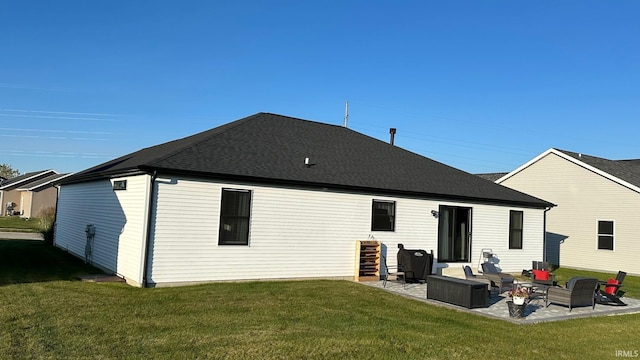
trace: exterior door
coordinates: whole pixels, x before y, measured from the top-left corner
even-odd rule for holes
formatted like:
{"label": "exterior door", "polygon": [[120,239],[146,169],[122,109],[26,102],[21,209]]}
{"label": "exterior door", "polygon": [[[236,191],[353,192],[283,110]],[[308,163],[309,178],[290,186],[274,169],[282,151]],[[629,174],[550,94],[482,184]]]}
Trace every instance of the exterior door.
{"label": "exterior door", "polygon": [[438,248],[438,262],[470,262],[471,238],[471,230],[472,208],[440,205],[439,211]]}

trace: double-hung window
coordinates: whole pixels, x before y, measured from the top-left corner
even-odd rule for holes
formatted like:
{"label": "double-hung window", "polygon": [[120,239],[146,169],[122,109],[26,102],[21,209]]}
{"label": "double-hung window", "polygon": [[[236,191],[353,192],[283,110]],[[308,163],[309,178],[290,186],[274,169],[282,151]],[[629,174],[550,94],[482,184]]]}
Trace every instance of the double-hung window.
{"label": "double-hung window", "polygon": [[372,212],[371,231],[394,231],[395,227],[395,201],[389,201],[373,200],[372,208]]}
{"label": "double-hung window", "polygon": [[509,249],[523,249],[523,211],[510,210],[509,233]]}
{"label": "double-hung window", "polygon": [[222,189],[219,236],[219,245],[248,245],[249,241],[250,209],[251,211],[251,192],[247,190],[229,189]]}
{"label": "double-hung window", "polygon": [[614,222],[610,221],[598,220],[598,249],[603,250],[613,250],[614,242]]}

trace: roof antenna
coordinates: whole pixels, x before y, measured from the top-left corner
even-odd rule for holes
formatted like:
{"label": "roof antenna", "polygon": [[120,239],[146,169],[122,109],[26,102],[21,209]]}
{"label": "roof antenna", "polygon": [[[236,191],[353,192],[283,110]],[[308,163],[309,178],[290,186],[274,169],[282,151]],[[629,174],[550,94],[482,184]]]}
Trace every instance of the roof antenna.
{"label": "roof antenna", "polygon": [[345,105],[345,109],[344,124],[343,126],[347,128],[348,128],[348,100],[347,100]]}

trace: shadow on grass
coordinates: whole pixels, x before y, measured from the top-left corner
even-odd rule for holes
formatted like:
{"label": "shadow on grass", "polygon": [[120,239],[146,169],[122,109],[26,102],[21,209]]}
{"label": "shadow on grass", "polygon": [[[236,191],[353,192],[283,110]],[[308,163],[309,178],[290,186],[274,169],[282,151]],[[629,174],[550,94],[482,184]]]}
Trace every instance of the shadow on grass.
{"label": "shadow on grass", "polygon": [[71,281],[78,281],[80,276],[90,274],[102,274],[100,270],[65,252],[40,240],[6,240],[0,239],[0,286],[12,284],[42,282],[66,280]]}

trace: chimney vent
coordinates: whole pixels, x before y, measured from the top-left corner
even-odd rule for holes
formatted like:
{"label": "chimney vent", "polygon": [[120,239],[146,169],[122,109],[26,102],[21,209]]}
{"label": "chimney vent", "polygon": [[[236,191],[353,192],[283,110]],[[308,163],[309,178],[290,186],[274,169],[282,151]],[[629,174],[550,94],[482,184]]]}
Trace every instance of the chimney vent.
{"label": "chimney vent", "polygon": [[390,128],[390,144],[393,145],[394,145],[394,139],[396,132],[396,128]]}

